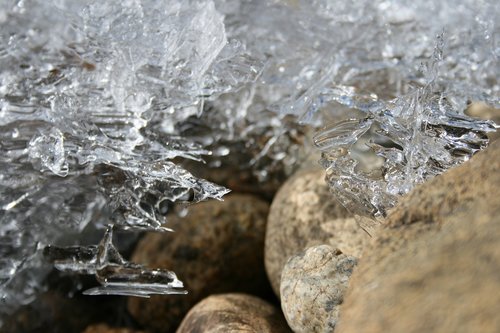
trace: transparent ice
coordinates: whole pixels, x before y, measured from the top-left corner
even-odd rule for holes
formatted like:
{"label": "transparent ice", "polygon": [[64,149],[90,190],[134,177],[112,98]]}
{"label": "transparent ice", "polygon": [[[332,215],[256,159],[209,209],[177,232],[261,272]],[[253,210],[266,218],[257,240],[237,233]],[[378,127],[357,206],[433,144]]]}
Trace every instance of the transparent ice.
{"label": "transparent ice", "polygon": [[464,161],[487,145],[486,133],[496,130],[494,123],[470,118],[463,113],[471,102],[482,101],[497,109],[500,105],[498,76],[500,48],[497,21],[500,11],[497,1],[479,0],[410,1],[406,0],[349,1],[323,0],[166,0],[84,1],[56,0],[5,0],[0,2],[0,289],[2,300],[1,313],[10,313],[18,305],[28,303],[44,287],[43,280],[52,265],[61,270],[94,275],[101,286],[86,292],[90,294],[144,295],[182,292],[182,284],[172,272],[152,270],[124,260],[113,242],[112,230],[132,231],[143,230],[169,231],[167,217],[178,206],[209,199],[221,199],[229,190],[190,174],[179,160],[207,161],[212,168],[225,163],[251,170],[258,180],[269,182],[282,172],[288,173],[298,165],[309,129],[320,128],[313,141],[321,151],[328,182],[335,196],[354,213],[376,218],[384,216],[397,200],[416,185]]}

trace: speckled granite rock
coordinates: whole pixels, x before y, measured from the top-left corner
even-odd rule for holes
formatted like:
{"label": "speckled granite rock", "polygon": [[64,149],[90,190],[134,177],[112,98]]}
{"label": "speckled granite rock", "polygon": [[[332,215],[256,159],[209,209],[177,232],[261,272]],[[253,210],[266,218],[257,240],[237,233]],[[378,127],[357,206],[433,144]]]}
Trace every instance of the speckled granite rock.
{"label": "speckled granite rock", "polygon": [[208,297],[192,308],[184,319],[176,333],[215,333],[238,332],[271,333],[282,333],[291,332],[286,323],[281,312],[276,308],[258,297],[242,294],[223,294]]}
{"label": "speckled granite rock", "polygon": [[115,328],[111,327],[106,324],[97,324],[89,326],[81,333],[144,333],[144,331],[135,330],[126,328]]}
{"label": "speckled granite rock", "polygon": [[339,249],[346,254],[356,256],[360,255],[364,244],[370,237],[359,227],[351,214],[339,204],[330,193],[324,179],[324,173],[318,166],[305,169],[298,172],[286,182],[276,195],[271,206],[266,233],[265,252],[265,260],[266,270],[272,285],[273,289],[278,296],[282,270],[288,258],[311,246],[323,244],[327,244]]}
{"label": "speckled granite rock", "polygon": [[263,265],[263,256],[265,225],[268,212],[268,204],[251,195],[231,194],[223,198],[224,202],[214,201],[204,202],[191,206],[187,217],[183,219],[171,215],[168,226],[174,229],[176,233],[152,233],[145,236],[139,243],[132,257],[132,261],[143,263],[151,267],[172,269],[184,283],[189,295],[154,296],[149,299],[130,298],[128,305],[129,311],[136,320],[149,330],[161,332],[173,332],[184,316],[195,303],[212,293],[233,292],[265,293],[270,291]]}
{"label": "speckled granite rock", "polygon": [[477,154],[468,162],[418,187],[402,200],[388,217],[387,224],[367,246],[353,275],[345,298],[338,333],[437,332],[500,332],[500,206],[500,141],[496,141],[486,150]]}
{"label": "speckled granite rock", "polygon": [[349,278],[357,262],[355,257],[341,254],[339,250],[326,245],[320,245],[308,249],[290,258],[282,272],[281,287],[281,305],[288,323],[295,333],[322,332],[333,332],[339,317],[339,309],[342,302],[344,293],[348,286]]}

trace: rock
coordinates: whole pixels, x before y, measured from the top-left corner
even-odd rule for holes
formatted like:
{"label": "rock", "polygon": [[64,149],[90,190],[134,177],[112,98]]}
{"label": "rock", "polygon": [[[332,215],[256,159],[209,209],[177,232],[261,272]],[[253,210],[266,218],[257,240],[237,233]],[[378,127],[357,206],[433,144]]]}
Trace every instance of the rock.
{"label": "rock", "polygon": [[267,273],[274,291],[278,297],[282,270],[288,258],[311,246],[324,244],[328,244],[348,255],[360,256],[363,245],[369,237],[357,224],[353,217],[330,193],[324,178],[324,172],[317,166],[307,168],[298,172],[285,183],[276,195],[271,206],[268,221],[265,246],[265,264]]}
{"label": "rock", "polygon": [[[483,120],[491,120],[500,125],[500,109],[494,108],[483,102],[474,102],[469,105],[465,113],[472,117],[479,118]],[[491,141],[497,140],[500,136],[500,129],[495,132],[487,134]]]}
{"label": "rock", "polygon": [[128,308],[133,317],[145,327],[153,331],[172,332],[192,306],[209,294],[228,292],[245,292],[263,295],[270,292],[269,286],[263,265],[263,256],[265,225],[269,207],[267,203],[251,195],[231,194],[223,198],[224,202],[214,201],[204,202],[191,206],[187,218],[170,217],[168,226],[174,229],[175,233],[150,233],[140,241],[132,257],[132,261],[142,263],[152,268],[162,268],[174,270],[190,294],[184,295],[154,296],[149,299],[137,298],[129,298]]}
{"label": "rock", "polygon": [[366,333],[409,332],[500,332],[500,237],[500,141],[496,141],[484,151],[479,153],[468,162],[441,175],[418,187],[402,200],[390,214],[386,223],[366,249],[352,277],[342,310],[342,315],[338,329],[340,333],[362,332]]}
{"label": "rock", "polygon": [[280,311],[270,304],[263,300],[257,297],[243,294],[223,294],[208,297],[192,308],[182,322],[176,333],[214,333],[237,332],[274,333],[280,333],[291,332],[287,325]]}
{"label": "rock", "polygon": [[343,299],[344,293],[348,286],[349,278],[357,262],[355,257],[341,254],[339,250],[326,245],[320,245],[308,249],[290,258],[283,269],[280,289],[281,293],[281,305],[287,321],[289,325],[295,333],[304,332],[333,332],[339,317],[339,309]]}
{"label": "rock", "polygon": [[140,331],[127,328],[113,328],[109,326],[106,324],[97,324],[89,326],[81,333],[142,333],[145,331]]}

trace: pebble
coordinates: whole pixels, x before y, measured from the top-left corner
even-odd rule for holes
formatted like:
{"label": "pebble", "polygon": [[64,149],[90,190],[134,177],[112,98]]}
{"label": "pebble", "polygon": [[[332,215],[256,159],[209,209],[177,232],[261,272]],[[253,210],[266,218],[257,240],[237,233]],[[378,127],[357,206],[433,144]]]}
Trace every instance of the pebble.
{"label": "pebble", "polygon": [[350,276],[358,261],[355,257],[342,254],[339,250],[327,245],[319,245],[308,249],[290,258],[283,271],[281,282],[281,305],[287,321],[289,325],[295,333],[322,332],[333,332],[339,318],[340,305],[342,304],[344,293],[348,286]]}
{"label": "pebble", "polygon": [[177,333],[224,333],[228,332],[281,333],[286,333],[291,332],[286,323],[281,312],[277,308],[265,301],[257,297],[249,295],[232,293],[234,294],[224,294],[211,296],[203,300],[190,310],[177,331]]}

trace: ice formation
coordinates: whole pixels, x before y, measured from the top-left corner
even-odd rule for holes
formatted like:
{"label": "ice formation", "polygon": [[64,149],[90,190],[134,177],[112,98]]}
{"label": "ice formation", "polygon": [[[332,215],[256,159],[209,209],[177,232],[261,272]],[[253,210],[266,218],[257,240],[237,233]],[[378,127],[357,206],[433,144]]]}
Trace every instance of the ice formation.
{"label": "ice formation", "polygon": [[[416,88],[408,93],[389,101],[382,101],[373,96],[356,95],[340,90],[330,92],[329,98],[365,113],[362,117],[345,120],[324,128],[317,133],[314,139],[315,145],[323,152],[321,162],[327,171],[327,181],[345,207],[360,215],[375,218],[384,217],[389,209],[395,205],[399,197],[409,192],[415,185],[467,160],[474,154],[488,145],[488,138],[486,133],[496,131],[494,122],[473,119],[463,114],[463,110],[454,109],[447,93],[442,91],[436,81],[438,73],[437,69],[431,75],[426,85]],[[438,66],[442,58],[442,36],[440,36],[433,56],[429,61],[430,67]]]}
{"label": "ice formation", "polygon": [[[47,257],[60,269],[95,275],[102,286],[88,292],[92,294],[112,293],[140,295],[181,292],[182,284],[171,272],[150,270],[122,259],[112,241],[112,230],[149,230],[168,231],[165,216],[177,204],[189,204],[208,199],[220,199],[228,190],[193,175],[178,164],[178,159],[207,160],[214,166],[236,160],[263,181],[270,181],[277,172],[295,167],[307,129],[303,125],[324,128],[315,136],[333,193],[349,208],[364,216],[383,216],[401,194],[408,192],[413,186],[465,160],[488,143],[485,134],[495,129],[494,123],[472,119],[462,114],[470,101],[481,101],[499,107],[498,60],[500,52],[496,19],[500,13],[497,1],[479,0],[414,1],[404,0],[379,1],[281,0],[168,0],[84,1],[56,0],[5,0],[0,3],[0,272],[1,314],[11,311],[17,305],[29,302],[43,286],[42,281],[49,268]],[[100,245],[96,245],[92,230],[106,234]]]}

